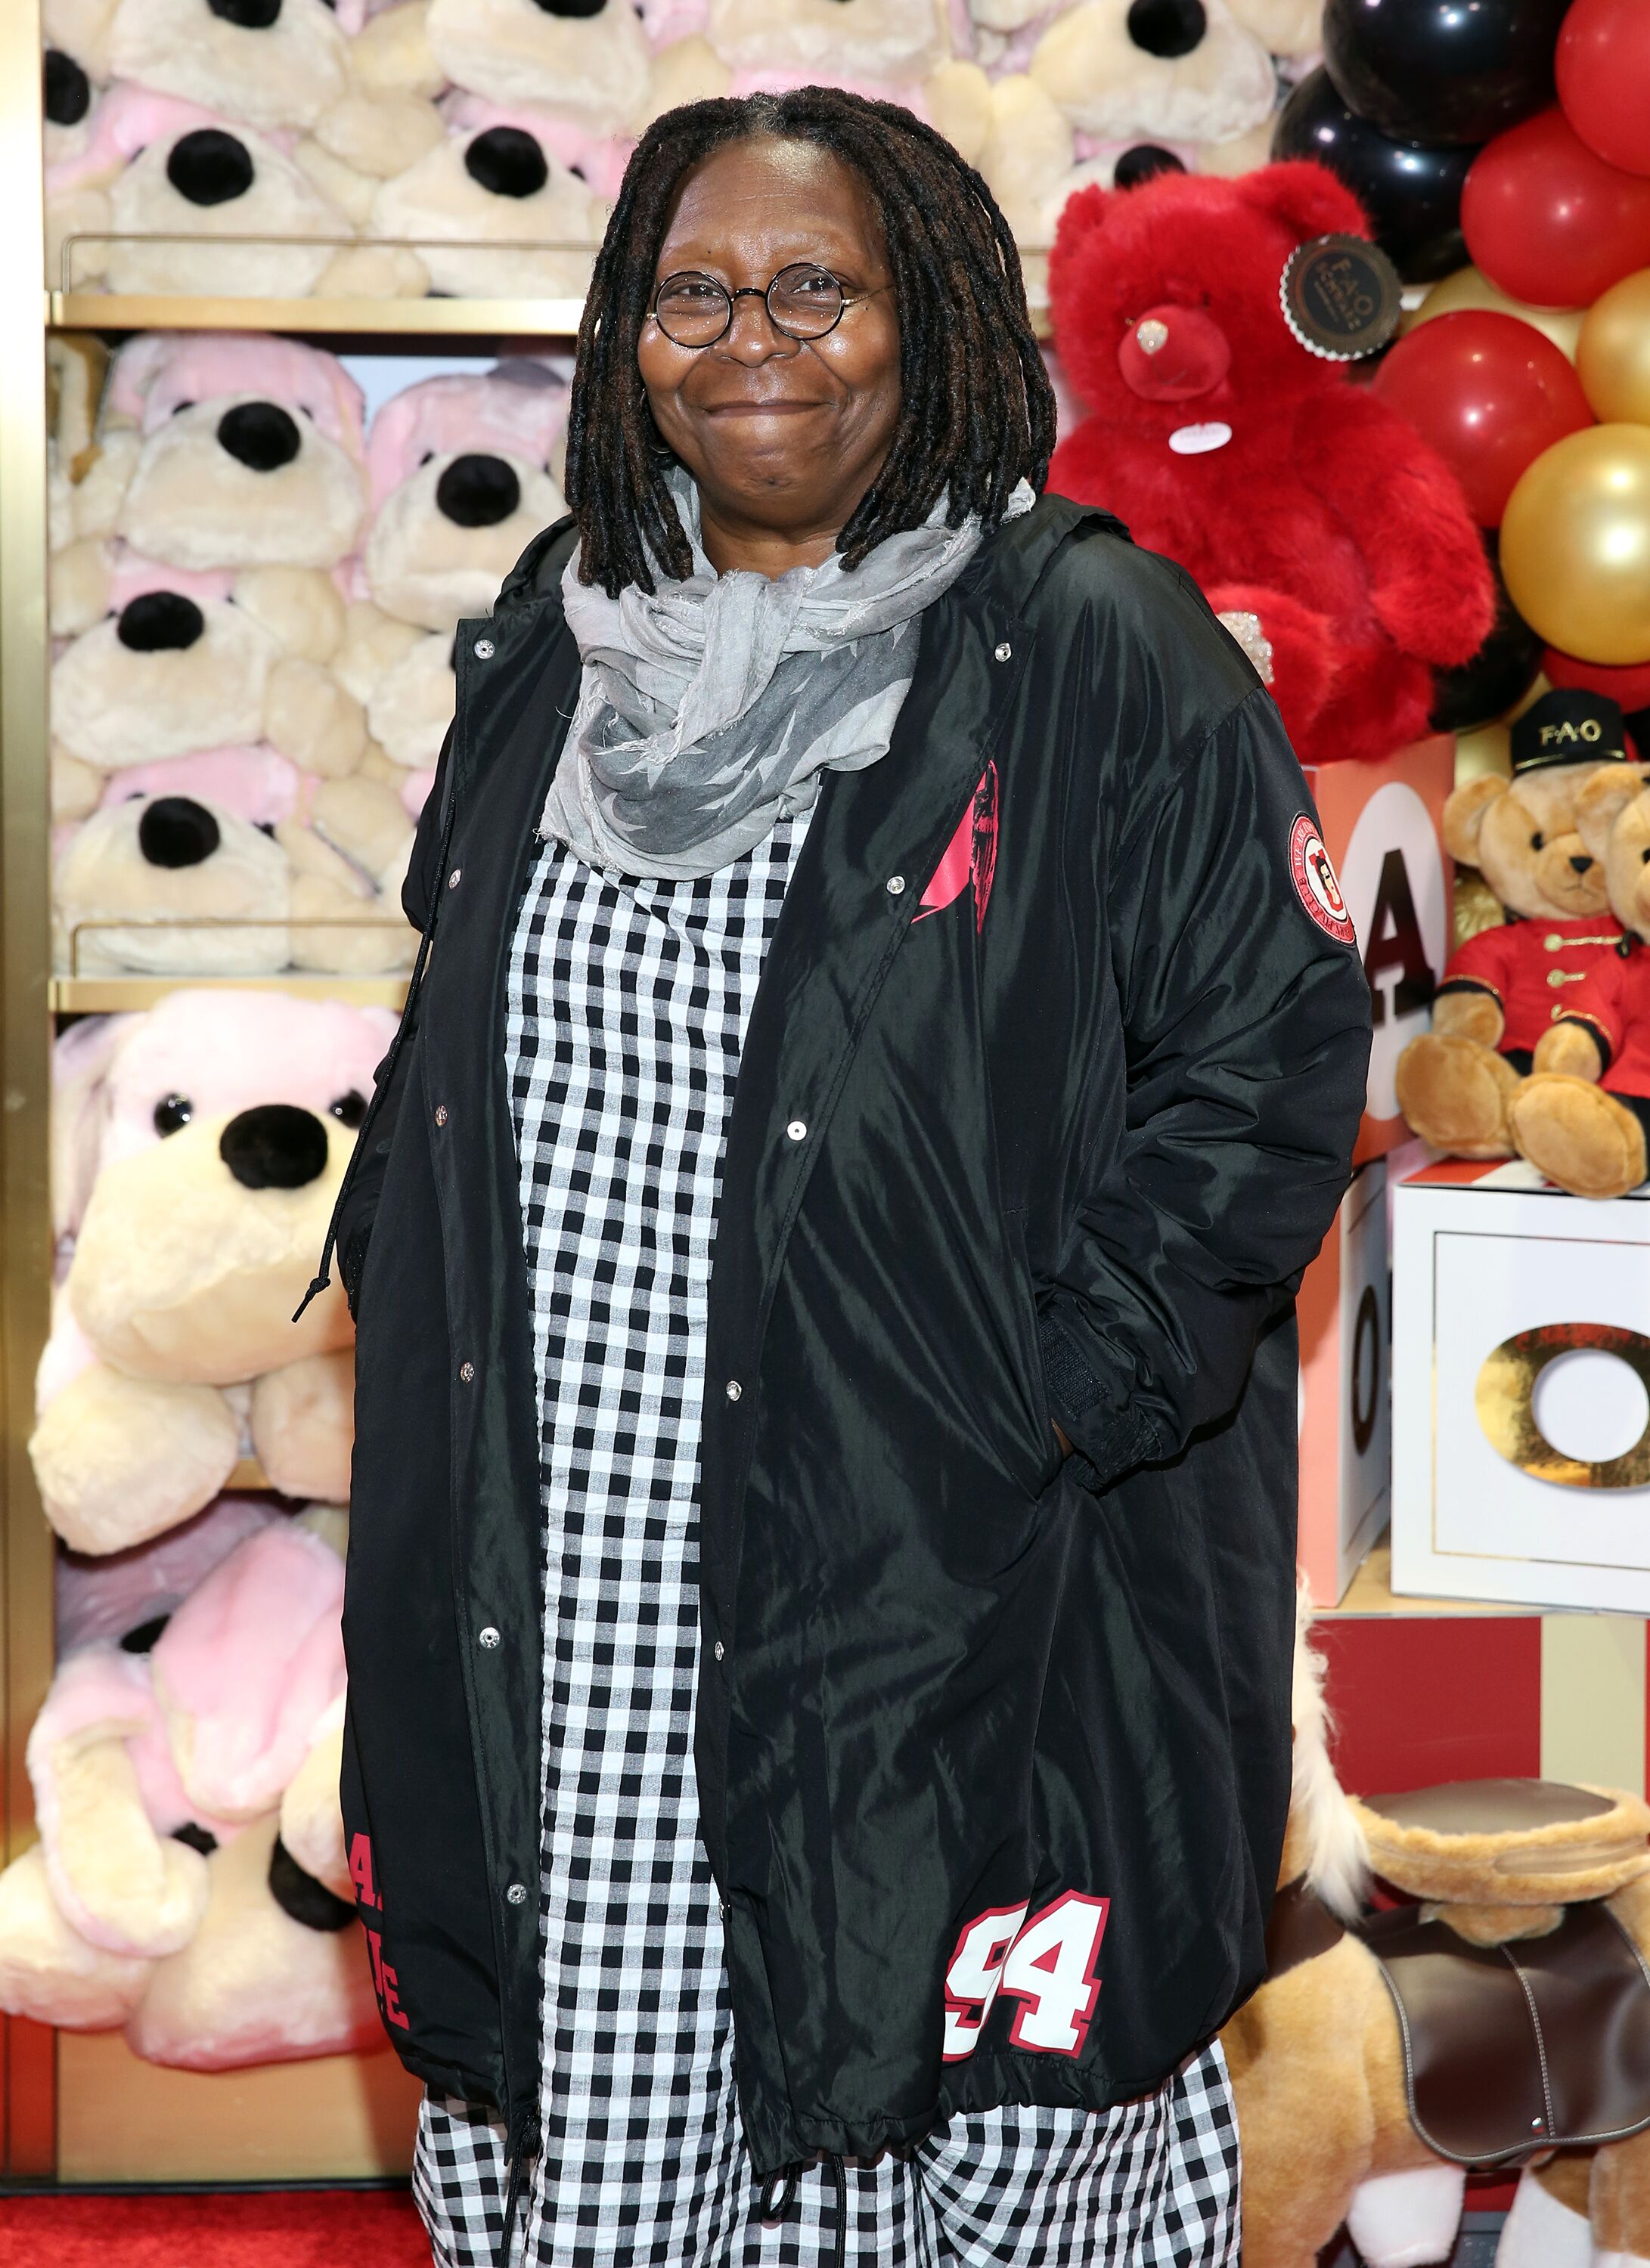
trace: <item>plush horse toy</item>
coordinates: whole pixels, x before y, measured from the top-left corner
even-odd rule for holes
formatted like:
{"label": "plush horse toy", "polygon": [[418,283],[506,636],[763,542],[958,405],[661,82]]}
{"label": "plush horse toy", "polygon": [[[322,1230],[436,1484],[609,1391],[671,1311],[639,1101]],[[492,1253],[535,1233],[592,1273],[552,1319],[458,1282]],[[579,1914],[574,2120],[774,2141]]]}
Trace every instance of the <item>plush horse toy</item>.
{"label": "plush horse toy", "polygon": [[[1488,1780],[1360,1800],[1342,1792],[1327,1756],[1322,1660],[1313,1650],[1303,1606],[1296,1647],[1293,1800],[1268,1948],[1269,1978],[1222,2034],[1237,2101],[1244,2159],[1246,2268],[1308,2268],[1344,2222],[1370,2268],[1413,2268],[1447,2259],[1455,2241],[1468,2168],[1525,2169],[1497,2252],[1497,2268],[1637,2268],[1650,2257],[1650,1809],[1636,1795],[1535,1780]],[[1371,1915],[1362,1906],[1372,1874],[1417,1902]]]}

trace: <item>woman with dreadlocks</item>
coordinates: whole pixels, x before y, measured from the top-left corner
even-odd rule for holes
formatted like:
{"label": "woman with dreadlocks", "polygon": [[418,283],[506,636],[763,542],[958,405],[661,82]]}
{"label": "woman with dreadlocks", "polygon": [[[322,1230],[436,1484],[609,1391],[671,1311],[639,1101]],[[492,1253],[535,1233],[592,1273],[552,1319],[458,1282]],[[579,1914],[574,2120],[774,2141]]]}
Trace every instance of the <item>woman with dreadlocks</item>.
{"label": "woman with dreadlocks", "polygon": [[816,2268],[961,2262],[1207,2268],[1237,2260],[1238,2148],[1217,2029],[1256,1982],[1288,1799],[1295,1359],[1291,1290],[1338,1201],[1363,1091],[1368,1001],[1348,924],[1319,889],[1315,820],[1267,693],[1186,578],[1102,515],[1042,496],[1054,415],[1009,233],[981,178],[904,110],[813,88],[679,109],[645,135],[626,174],[584,313],[568,437],[570,519],[534,541],[487,619],[460,626],[458,708],[406,885],[425,946],[335,1224],[359,1343],[343,1800],[350,1857],[388,2036],[427,2086],[415,2185],[441,2268]]}

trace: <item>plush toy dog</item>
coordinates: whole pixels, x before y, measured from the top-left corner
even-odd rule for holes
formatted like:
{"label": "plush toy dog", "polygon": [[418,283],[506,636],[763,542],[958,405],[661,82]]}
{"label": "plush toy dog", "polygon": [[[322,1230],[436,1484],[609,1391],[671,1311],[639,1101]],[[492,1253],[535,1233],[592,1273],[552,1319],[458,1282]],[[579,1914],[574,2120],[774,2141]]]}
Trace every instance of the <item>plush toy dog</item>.
{"label": "plush toy dog", "polygon": [[[1332,357],[1366,350],[1396,318],[1396,280],[1381,269],[1356,199],[1322,166],[1293,162],[1221,181],[1166,173],[1123,193],[1086,188],[1066,202],[1050,266],[1050,306],[1065,377],[1090,413],[1057,448],[1050,477],[1056,491],[1115,509],[1139,541],[1183,563],[1219,612],[1254,615],[1271,652],[1271,688],[1303,762],[1380,758],[1424,733],[1433,698],[1433,666],[1468,659],[1490,630],[1494,598],[1480,542],[1452,475],[1405,424],[1349,381]],[[1322,259],[1330,324],[1293,329],[1280,301],[1286,273],[1315,275]],[[1387,297],[1386,325],[1359,328]],[[1339,273],[1357,268],[1358,291],[1339,291]]]}
{"label": "plush toy dog", "polygon": [[[1358,1801],[1342,1793],[1326,1751],[1322,1662],[1309,1646],[1304,1606],[1296,1653],[1293,1798],[1268,1944],[1269,1979],[1221,2034],[1235,2093],[1244,2164],[1245,2268],[1311,2268],[1344,2221],[1368,2268],[1413,2268],[1449,2258],[1459,2227],[1467,2165],[1528,2165],[1497,2252],[1497,2268],[1639,2268],[1650,2258],[1650,2091],[1646,2082],[1650,1999],[1644,1963],[1650,1943],[1650,1811],[1637,1795],[1531,1781],[1489,1781]],[[1359,1908],[1372,1872],[1418,1904],[1369,1918]],[[1417,2014],[1408,1976],[1426,1969],[1434,2014]],[[1411,2004],[1401,2034],[1394,1992]],[[1529,2007],[1540,2010],[1545,2037],[1531,2028]],[[1572,2146],[1547,2165],[1553,2143]]]}
{"label": "plush toy dog", "polygon": [[373,421],[367,460],[376,512],[362,558],[370,596],[385,614],[450,637],[460,617],[490,612],[508,567],[531,537],[565,510],[561,492],[547,468],[565,425],[566,390],[543,364],[524,359],[507,362],[485,378],[438,377],[412,387],[385,405]]}
{"label": "plush toy dog", "polygon": [[1082,0],[1084,4],[1057,14],[1039,39],[1030,61],[1030,73],[1076,127],[1098,138],[1223,144],[1264,124],[1276,105],[1277,82],[1266,47],[1222,0],[1158,0],[1145,8],[1128,0]]}
{"label": "plush toy dog", "polygon": [[1413,1130],[1437,1149],[1475,1159],[1512,1156],[1517,1149],[1513,1120],[1537,1046],[1563,1020],[1591,972],[1613,960],[1622,939],[1622,927],[1609,908],[1600,837],[1590,843],[1580,828],[1582,809],[1602,772],[1630,780],[1620,707],[1602,696],[1556,690],[1542,696],[1512,727],[1512,777],[1484,776],[1457,789],[1445,804],[1444,838],[1452,857],[1479,870],[1510,917],[1504,925],[1483,931],[1451,954],[1434,1007],[1432,1031],[1410,1042],[1396,1065],[1399,1108]]}
{"label": "plush toy dog", "polygon": [[77,1024],[58,1042],[54,1176],[61,1236],[70,1254],[39,1379],[40,1418],[30,1447],[48,1517],[73,1549],[104,1555],[164,1532],[210,1501],[250,1446],[272,1484],[296,1497],[345,1495],[352,1429],[351,1326],[335,1286],[293,1323],[393,1020],[388,1012],[261,993],[179,991],[142,1016]]}
{"label": "plush toy dog", "polygon": [[364,407],[360,389],[333,355],[293,341],[251,335],[149,334],[131,342],[114,359],[105,408],[106,420],[136,425],[143,439],[118,514],[118,533],[148,558],[189,570],[280,566],[331,569],[354,548],[364,519]]}
{"label": "plush toy dog", "polygon": [[223,117],[264,131],[311,126],[343,96],[346,82],[346,45],[332,10],[320,0],[279,0],[279,4],[210,5],[210,0],[118,0],[109,36],[109,60],[114,77],[211,108]]}
{"label": "plush toy dog", "polygon": [[1532,1071],[1514,1097],[1509,1116],[1516,1147],[1549,1179],[1572,1193],[1597,1198],[1624,1195],[1647,1178],[1646,1136],[1650,1125],[1650,769],[1632,763],[1600,765],[1578,797],[1578,825],[1584,844],[1602,867],[1610,909],[1624,932],[1617,946],[1593,962],[1582,982],[1565,992],[1562,1013],[1536,1043]]}
{"label": "plush toy dog", "polygon": [[632,0],[578,0],[578,4],[542,9],[533,0],[431,0],[425,30],[432,55],[455,85],[498,105],[536,105],[561,114],[595,135],[611,135],[629,129],[646,95],[650,52]]}
{"label": "plush toy dog", "polygon": [[582,178],[586,166],[611,181],[615,161],[611,148],[603,154],[579,129],[564,127],[552,114],[517,102],[506,109],[474,95],[454,95],[441,101],[446,136],[373,193],[366,228],[374,238],[413,239],[433,290],[458,296],[579,296],[587,285],[593,251],[605,226],[607,208]]}
{"label": "plush toy dog", "polygon": [[318,1506],[293,1519],[266,1500],[226,1498],[159,1542],[98,1563],[65,1563],[60,1573],[60,1666],[27,1747],[41,1841],[0,1876],[0,2007],[75,2029],[125,2025],[134,2051],[150,2059],[203,2070],[378,2045],[374,2001],[350,1911],[329,1883],[346,1888],[335,1764],[343,1703],[343,1513]]}

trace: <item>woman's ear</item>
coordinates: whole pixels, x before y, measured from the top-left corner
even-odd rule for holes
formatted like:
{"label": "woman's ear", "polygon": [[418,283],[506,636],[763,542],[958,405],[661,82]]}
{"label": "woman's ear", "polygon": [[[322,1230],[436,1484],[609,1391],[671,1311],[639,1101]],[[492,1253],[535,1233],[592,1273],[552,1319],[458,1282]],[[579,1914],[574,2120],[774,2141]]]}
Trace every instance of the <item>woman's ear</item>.
{"label": "woman's ear", "polygon": [[1650,782],[1650,766],[1610,762],[1601,763],[1580,790],[1575,799],[1576,826],[1586,848],[1596,860],[1603,860],[1611,832],[1618,817]]}
{"label": "woman's ear", "polygon": [[1476,777],[1451,793],[1446,802],[1443,814],[1443,834],[1446,849],[1458,862],[1477,866],[1479,858],[1479,839],[1485,814],[1492,804],[1506,792],[1510,783],[1496,775]]}

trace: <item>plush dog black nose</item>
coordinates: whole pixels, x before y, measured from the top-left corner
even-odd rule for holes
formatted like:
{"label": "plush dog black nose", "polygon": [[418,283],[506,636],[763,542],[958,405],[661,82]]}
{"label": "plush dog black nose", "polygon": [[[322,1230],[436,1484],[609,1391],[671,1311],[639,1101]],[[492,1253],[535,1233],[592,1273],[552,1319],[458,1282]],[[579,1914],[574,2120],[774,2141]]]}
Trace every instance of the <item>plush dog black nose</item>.
{"label": "plush dog black nose", "polygon": [[300,1188],[319,1178],[326,1170],[328,1151],[327,1131],[314,1114],[295,1106],[276,1103],[254,1107],[236,1116],[225,1128],[219,1140],[219,1154],[238,1182],[250,1189]]}
{"label": "plush dog black nose", "polygon": [[247,468],[259,473],[273,472],[296,459],[301,446],[301,435],[294,417],[276,403],[262,401],[236,405],[224,414],[217,425],[217,437],[221,447]]}
{"label": "plush dog black nose", "polygon": [[520,486],[517,475],[505,460],[490,454],[467,453],[455,458],[441,473],[434,490],[438,509],[454,524],[467,527],[493,526],[509,518],[520,503]]}
{"label": "plush dog black nose", "polygon": [[1577,873],[1584,873],[1590,870],[1594,863],[1591,856],[1571,856],[1568,863]]}
{"label": "plush dog black nose", "polygon": [[501,126],[486,129],[474,137],[465,151],[464,162],[467,172],[489,194],[519,199],[529,197],[545,186],[549,170],[542,149],[535,138],[520,129]]}
{"label": "plush dog black nose", "polygon": [[216,18],[241,28],[259,30],[271,28],[279,18],[283,0],[208,0],[208,5]]}
{"label": "plush dog black nose", "polygon": [[268,1877],[270,1894],[289,1918],[305,1927],[321,1932],[341,1932],[355,1919],[355,1906],[339,1898],[300,1867],[277,1835],[272,1850]]}
{"label": "plush dog black nose", "polygon": [[1127,16],[1127,29],[1131,42],[1147,53],[1165,60],[1188,55],[1198,46],[1205,33],[1208,18],[1202,0],[1133,0]]}
{"label": "plush dog black nose", "polygon": [[115,634],[121,644],[136,652],[188,650],[204,634],[205,622],[200,607],[182,594],[166,590],[141,594],[129,602],[118,617]]}
{"label": "plush dog black nose", "polygon": [[600,14],[608,0],[536,0],[536,4],[542,12],[564,18],[586,19]]}
{"label": "plush dog black nose", "polygon": [[158,868],[177,870],[202,864],[218,849],[222,835],[213,813],[191,798],[162,797],[150,803],[140,818],[137,834],[139,850],[147,863]]}
{"label": "plush dog black nose", "polygon": [[1182,159],[1171,151],[1157,144],[1143,144],[1134,145],[1122,152],[1115,162],[1114,186],[1120,190],[1132,188],[1162,173],[1186,171]]}
{"label": "plush dog black nose", "polygon": [[61,127],[70,127],[81,122],[90,107],[91,87],[87,73],[70,55],[50,47],[45,52],[43,76],[45,115],[49,122]]}
{"label": "plush dog black nose", "polygon": [[219,129],[197,129],[180,136],[168,156],[166,169],[169,182],[181,197],[198,207],[211,207],[245,195],[253,185],[255,172],[249,151],[238,137]]}

